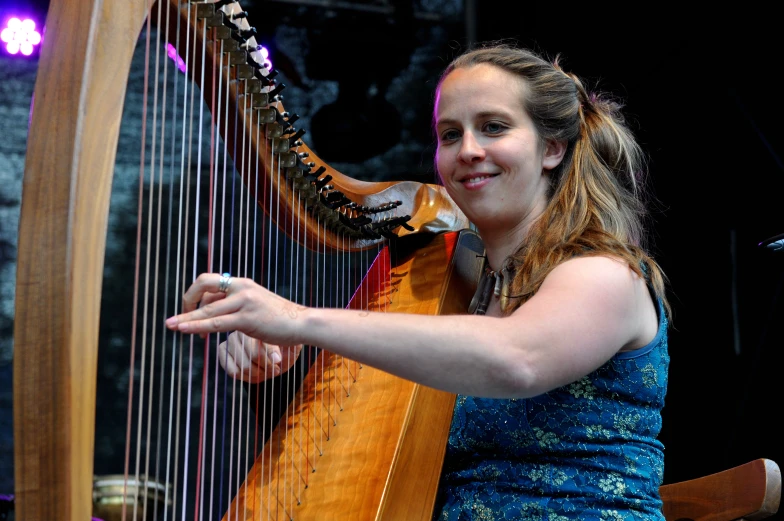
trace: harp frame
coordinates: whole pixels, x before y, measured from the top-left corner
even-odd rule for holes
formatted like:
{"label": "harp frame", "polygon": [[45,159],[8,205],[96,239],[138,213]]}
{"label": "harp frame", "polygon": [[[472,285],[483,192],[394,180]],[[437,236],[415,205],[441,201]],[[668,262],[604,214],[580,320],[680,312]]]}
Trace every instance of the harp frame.
{"label": "harp frame", "polygon": [[116,78],[127,78],[135,45],[148,11],[145,1],[132,2],[52,0],[47,17],[47,33],[41,49],[25,163],[18,241],[13,360],[15,512],[20,519],[32,520],[59,519],[70,521],[90,519],[93,508],[92,497],[99,312],[111,187],[126,84]]}
{"label": "harp frame", "polygon": [[[15,507],[18,517],[27,521],[55,519],[70,521],[89,519],[92,512],[93,465],[99,316],[110,197],[126,84],[118,79],[127,78],[136,42],[153,4],[148,0],[51,0],[47,17],[47,32],[40,55],[26,155],[19,228],[15,303],[13,372]],[[377,185],[356,181],[334,172],[352,195],[372,197],[386,191],[381,199],[404,198],[414,232],[463,229],[467,226],[467,219],[449,202],[441,187],[411,182],[382,183]]]}

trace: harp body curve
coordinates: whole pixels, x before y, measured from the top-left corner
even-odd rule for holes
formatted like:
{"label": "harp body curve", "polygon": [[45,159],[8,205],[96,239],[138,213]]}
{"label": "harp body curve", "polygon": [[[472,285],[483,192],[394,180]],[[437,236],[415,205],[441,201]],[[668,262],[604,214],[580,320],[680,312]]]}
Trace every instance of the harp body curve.
{"label": "harp body curve", "polygon": [[[332,380],[340,380],[342,358],[323,351],[314,364],[325,377],[311,371],[249,473],[224,520],[273,520],[318,521],[326,517],[358,521],[429,521],[432,517],[456,395],[402,379],[368,366],[356,369],[350,394],[342,396],[345,385],[332,386]],[[389,312],[438,315],[466,313],[483,269],[484,246],[478,236],[469,230],[417,237],[418,244],[412,248],[402,238],[392,261],[388,247],[377,257],[357,293],[371,295],[368,305],[351,303],[350,308],[377,310],[383,307]],[[306,449],[318,444],[314,432],[327,431],[326,422],[331,422],[334,436],[319,446],[319,453]],[[332,401],[343,400],[345,405],[338,413],[326,406],[318,397],[327,394]],[[298,426],[316,423],[316,427],[299,430]],[[291,476],[283,484],[278,476]]]}

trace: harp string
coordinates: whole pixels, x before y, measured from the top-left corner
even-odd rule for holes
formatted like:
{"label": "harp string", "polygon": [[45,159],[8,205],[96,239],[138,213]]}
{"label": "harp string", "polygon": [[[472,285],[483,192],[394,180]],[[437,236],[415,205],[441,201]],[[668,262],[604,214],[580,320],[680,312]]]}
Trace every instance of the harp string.
{"label": "harp string", "polygon": [[[255,279],[255,270],[249,265],[255,257],[249,246],[251,234],[256,232],[255,222],[250,220],[250,208],[252,203],[250,197],[250,189],[246,190],[245,183],[239,182],[241,213],[244,217],[238,221],[241,229],[240,238],[237,273],[241,276]],[[240,426],[244,425],[244,433],[241,426],[239,430],[237,458],[236,483],[237,489],[243,483],[242,477],[248,473],[248,459],[251,455],[249,450],[250,442],[250,423],[251,419],[249,401],[244,405],[246,393],[240,393],[238,409]],[[251,157],[250,141],[247,135],[247,128],[253,128],[253,111],[249,112],[248,95],[243,95],[241,102],[241,110],[249,119],[249,124],[241,128],[242,135],[241,142],[241,152],[242,156],[241,165],[242,171],[248,171]],[[239,386],[235,377],[234,382],[235,389]],[[248,174],[249,182],[253,178]],[[244,232],[241,228],[245,225]],[[246,80],[238,80],[244,83]],[[244,441],[244,447],[241,446]]]}
{"label": "harp string", "polygon": [[[147,490],[151,472],[149,460],[153,457],[151,447],[156,446],[152,473],[156,479],[159,475],[159,460],[162,444],[160,435],[156,437],[156,443],[152,441],[154,379],[158,373],[155,366],[156,351],[160,350],[163,362],[166,345],[166,337],[158,350],[158,315],[162,238],[162,216],[165,132],[166,126],[166,109],[159,111],[160,40],[156,43],[155,62],[152,73],[150,61],[151,51],[150,38],[152,33],[148,19],[145,34],[145,74],[142,121],[142,148],[141,152],[138,215],[136,277],[134,292],[134,317],[138,308],[142,307],[141,342],[140,350],[141,360],[138,370],[139,388],[136,428],[136,447],[134,471],[134,486]],[[175,491],[177,487],[179,467],[178,463],[180,400],[173,397],[176,387],[178,396],[183,386],[174,384],[183,377],[182,367],[183,357],[178,355],[176,336],[172,340],[169,403],[177,405],[176,415],[169,406],[165,477],[164,482],[169,483],[173,465]],[[191,197],[188,192],[180,191],[180,202],[185,197],[186,205],[180,205],[177,243],[188,242],[189,210]],[[192,103],[187,103],[188,88],[183,89],[182,142],[185,143],[186,127],[190,138],[193,119]],[[136,318],[134,318],[132,349],[132,368],[129,386],[129,415],[133,411],[135,371],[136,326]],[[174,140],[172,140],[169,168],[169,190],[168,223],[173,221]],[[141,507],[143,516],[147,517],[148,495],[139,493],[140,501],[133,501],[133,519],[138,516],[137,510]],[[175,294],[179,294],[180,273],[185,271],[185,256],[180,257],[184,249],[178,246],[175,267],[179,266],[182,259],[183,270],[175,269],[176,285]],[[182,147],[180,167],[181,178],[189,179],[191,150],[188,150],[188,161],[184,160],[186,147]],[[147,107],[149,97],[148,88],[150,76],[154,77],[153,88],[152,124],[148,127]],[[168,99],[166,94],[168,69],[168,60],[163,60],[163,94],[160,98],[160,106],[165,107]],[[143,250],[145,254],[144,267],[144,299],[139,303],[139,274],[141,270],[140,254]],[[169,225],[166,240],[166,269],[171,265],[171,227]],[[126,445],[126,491],[128,487],[130,437],[132,422],[128,421],[128,435],[129,441]],[[165,269],[164,303],[168,302],[168,288],[172,270]],[[161,433],[163,407],[158,407],[157,433]],[[148,149],[146,139],[151,131],[149,166],[144,159]],[[141,233],[146,230],[146,245],[142,248]],[[187,364],[192,368],[193,358],[193,344]],[[159,390],[163,389],[162,367],[158,383]],[[169,498],[169,488],[165,488],[164,496],[166,504]],[[158,502],[154,503],[153,515],[157,516]],[[142,215],[146,204],[147,216],[143,224]],[[149,200],[144,201],[145,186],[149,194]],[[163,393],[159,393],[159,405],[163,403]],[[174,109],[173,121],[177,120],[176,103]],[[175,75],[175,94],[178,89],[178,81]],[[172,445],[175,451],[172,464]],[[181,188],[189,183],[180,182]],[[195,94],[191,89],[191,101]],[[165,116],[158,119],[159,112]],[[149,176],[144,173],[149,167]],[[167,314],[172,311],[167,307]],[[185,474],[187,475],[187,458]],[[173,498],[175,506],[177,497]],[[123,518],[127,515],[123,510]],[[149,183],[144,182],[149,177]]]}
{"label": "harp string", "polygon": [[[163,180],[164,166],[163,160],[166,123],[165,116],[166,112],[168,63],[164,60],[163,69],[163,82],[158,82],[161,70],[160,58],[161,40],[156,38],[154,77],[153,115],[150,166],[150,185],[158,188],[154,229],[156,234],[154,251],[155,257],[152,270],[154,274],[152,304],[150,346],[150,371],[146,427],[147,428],[145,446],[144,483],[146,488],[150,474],[151,447],[155,446],[156,454],[153,462],[154,468],[152,476],[159,475],[160,446],[163,405],[163,378],[159,378],[158,407],[153,406],[156,369],[155,364],[158,341],[157,329],[158,321],[154,317],[158,317],[159,293],[160,288],[159,277],[161,269],[162,227]],[[155,408],[158,412],[156,424],[156,440],[153,445],[152,434],[153,421],[151,416]],[[148,229],[153,229],[152,203],[148,209]],[[161,85],[163,90],[160,99],[162,116],[158,121],[159,89]],[[157,519],[158,503],[153,502],[153,519]],[[143,504],[145,518],[148,507],[148,498],[145,494]],[[165,343],[160,346],[161,358],[165,353]],[[152,234],[148,233],[148,257],[150,252],[149,238]],[[161,17],[161,6],[158,4],[158,17]],[[160,137],[157,135],[160,123]]]}
{"label": "harp string", "polygon": [[[161,416],[167,411],[167,426],[165,436],[165,466],[163,484],[164,484],[163,519],[168,521],[169,513],[168,505],[171,491],[167,485],[171,479],[173,442],[178,434],[178,427],[179,408],[174,416],[175,391],[182,387],[176,384],[181,372],[176,370],[177,354],[179,344],[177,336],[165,334],[162,352],[161,387]],[[175,132],[177,128],[178,106],[176,102],[180,85],[179,76],[175,67],[173,78],[171,122],[172,130],[172,137],[169,141],[169,153],[168,170],[169,174],[167,224],[164,289],[164,309],[168,312],[171,296],[169,292],[172,274],[171,266],[179,266],[179,249],[182,215],[178,211],[177,220],[177,231],[173,238],[174,209],[176,146]],[[168,401],[166,401],[164,393],[165,358],[170,358]],[[169,62],[164,60],[165,73],[164,90],[164,104],[168,103],[169,96],[167,95]],[[159,452],[156,461],[160,458],[160,451],[164,445],[163,422],[159,422],[158,448]],[[166,10],[165,41],[170,41],[170,10]],[[178,294],[179,282],[179,271],[175,268],[174,273],[175,286],[174,295]],[[161,139],[161,170],[163,170],[164,147],[167,143]],[[171,348],[170,357],[166,357],[166,339],[171,339]],[[172,243],[176,236],[177,244],[174,250],[176,258],[172,263]],[[155,519],[159,519],[158,510],[159,504],[155,501]],[[177,459],[175,454],[174,472],[176,477]],[[181,27],[177,18],[176,31]],[[160,476],[156,466],[155,477]],[[164,108],[163,114],[168,116],[168,111]],[[171,311],[177,311],[175,306]],[[174,499],[171,503],[176,504]]]}
{"label": "harp string", "polygon": [[[134,302],[132,322],[131,355],[131,370],[129,374],[133,375],[135,366],[136,338],[136,326],[138,319],[137,311],[138,307],[139,279],[141,244],[141,228],[138,228],[137,234],[136,257],[134,280]],[[137,221],[141,224],[143,213],[143,203],[142,190],[144,185],[145,169],[146,135],[147,122],[145,109],[142,116],[142,136],[139,173],[139,193],[137,213]],[[126,449],[124,495],[127,494],[128,473],[130,453],[130,440],[133,393],[134,393],[134,380],[131,375],[129,387],[128,428]],[[148,37],[145,41],[145,74],[143,98],[143,106],[147,107],[148,99],[147,82],[148,77],[150,41]],[[135,439],[137,439],[135,464],[135,483],[139,484],[139,456],[141,452],[140,446],[141,438],[139,429]],[[146,335],[142,334],[141,359],[141,374],[143,375],[146,358],[146,352],[144,348],[146,344]],[[144,381],[143,376],[140,384],[140,403],[143,398]],[[135,500],[133,507],[133,514],[135,518],[138,504]],[[146,305],[145,314],[142,318],[143,327],[146,327]],[[124,507],[122,514],[123,521],[125,521],[126,511]],[[147,19],[147,34],[149,35],[150,23]],[[137,422],[138,429],[142,426],[140,417]]]}
{"label": "harp string", "polygon": [[[269,289],[301,304],[346,307],[351,296],[367,305],[372,289],[365,285],[362,293],[354,294],[346,285],[357,288],[371,257],[369,248],[352,252],[347,234],[339,231],[334,242],[324,240],[327,226],[318,212],[310,214],[317,224],[312,227],[302,225],[309,210],[304,198],[288,182],[259,115],[247,94],[232,110],[230,101],[232,90],[244,91],[227,72],[231,67],[221,39],[210,38],[206,22],[195,21],[196,9],[189,3],[180,4],[191,23],[186,32],[183,56],[189,80],[180,81],[176,68],[163,55],[161,41],[152,46],[149,19],[146,28],[145,83],[152,77],[153,93],[144,92],[144,104],[152,97],[152,117],[143,110],[134,306],[134,316],[126,455],[126,483],[162,484],[163,502],[155,501],[150,510],[153,518],[175,518],[213,519],[222,514],[242,519],[244,507],[232,499],[242,486],[252,511],[265,512],[269,519],[291,517],[325,448],[358,379],[359,364],[343,358],[327,367],[318,346],[305,346],[297,370],[284,373],[278,385],[257,385],[255,399],[221,369],[217,347],[228,335],[209,335],[205,341],[166,333],[157,321],[179,311],[182,291],[203,270],[226,272],[264,282]],[[277,422],[289,424],[289,404],[306,412],[289,435],[283,466],[275,466],[279,487],[264,498],[246,489],[251,462],[259,460],[270,481],[273,465],[265,466],[282,447],[263,446]],[[322,391],[315,404],[298,403],[295,392],[313,370]],[[281,235],[281,201],[287,198],[294,211],[287,231],[289,243]],[[162,42],[183,40],[169,34],[169,9],[164,13],[158,4],[158,18],[166,17]],[[148,495],[133,503],[133,519],[140,508],[147,517]],[[258,209],[257,199],[269,202],[267,217]],[[260,155],[268,153],[266,179]],[[211,99],[200,99],[210,82]],[[131,440],[135,441],[134,462],[130,461]],[[206,63],[208,44],[215,58]],[[243,112],[243,117],[230,117],[229,110]],[[353,209],[343,209],[346,216],[354,217]],[[274,191],[285,191],[284,198],[276,197]],[[129,419],[131,410],[136,412],[135,423]],[[271,405],[281,401],[282,411]],[[254,140],[261,152],[254,153]]]}
{"label": "harp string", "polygon": [[[164,335],[161,340],[160,359],[160,372],[161,376],[158,380],[158,410],[154,464],[153,476],[160,476],[161,452],[163,444],[163,415],[166,408],[165,403],[165,380],[163,376],[165,368],[168,335]],[[168,138],[166,133],[169,95],[168,97],[169,60],[164,60],[163,67],[161,123],[161,136],[159,142],[160,148],[158,153],[159,189],[159,203],[165,198],[163,193],[165,164],[164,160],[166,143]],[[164,242],[166,249],[163,261],[164,266],[169,266],[171,255],[171,224],[173,220],[172,190],[168,190],[169,198],[166,215],[167,221],[165,226],[166,238]],[[167,308],[166,304],[169,300],[169,285],[170,269],[164,269],[163,296],[164,314]],[[159,502],[153,501],[153,519],[159,519]],[[166,32],[168,36],[169,11],[167,10]],[[169,173],[170,179],[169,186],[172,186],[171,179],[174,170],[170,168]],[[156,261],[156,274],[160,273],[160,263]],[[162,6],[158,4],[158,15],[160,19]],[[160,58],[160,46],[156,53],[156,60]],[[177,78],[175,74],[175,93],[177,88]],[[171,432],[171,419],[168,423],[169,432]],[[153,311],[153,317],[158,316],[158,312]],[[158,304],[158,298],[155,302],[156,309]],[[156,292],[159,284],[156,280]],[[158,38],[157,42],[159,46],[161,40]],[[160,204],[159,206],[159,220],[160,218]],[[160,246],[156,251],[160,253]],[[145,509],[147,504],[145,495]],[[158,242],[160,245],[160,235]]]}
{"label": "harp string", "polygon": [[[208,514],[207,519],[211,519],[214,506],[215,489],[214,485],[215,475],[216,444],[218,409],[218,369],[219,365],[216,351],[214,357],[208,352],[209,341],[205,346],[204,357],[205,361],[204,378],[208,380],[209,368],[214,372],[212,394],[211,428],[209,433],[207,425],[202,426],[202,435],[207,441],[212,440],[208,451],[206,444],[201,456],[206,471],[202,473],[202,490],[209,493],[209,501],[207,507]],[[218,157],[219,141],[216,137],[216,130],[218,123],[210,126],[210,170],[209,185],[210,189],[209,202],[209,224],[208,241],[211,246],[208,252],[208,269],[213,272],[215,268],[214,252],[216,209],[216,203],[218,195],[217,183],[219,178],[217,169],[219,164]],[[211,85],[210,110],[211,114],[220,114],[216,107],[220,98],[222,85],[218,80],[216,73],[220,63],[213,59],[210,80]],[[205,385],[202,408],[203,413],[210,417],[208,400],[209,390]],[[211,41],[213,55],[223,56],[219,51],[218,42]],[[202,493],[200,512],[204,510],[204,493]],[[213,365],[208,367],[209,360],[213,359]],[[207,470],[209,465],[209,480],[207,480]],[[206,64],[202,63],[202,67],[206,68]]]}

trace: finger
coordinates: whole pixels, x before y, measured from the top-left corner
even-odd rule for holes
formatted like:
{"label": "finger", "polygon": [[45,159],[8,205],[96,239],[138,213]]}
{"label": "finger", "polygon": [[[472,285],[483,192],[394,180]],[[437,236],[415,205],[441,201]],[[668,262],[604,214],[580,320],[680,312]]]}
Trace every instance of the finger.
{"label": "finger", "polygon": [[278,346],[267,344],[255,339],[248,337],[245,343],[245,351],[247,356],[260,375],[264,374],[266,378],[274,377],[281,373],[280,363],[281,359]]}
{"label": "finger", "polygon": [[237,313],[241,302],[235,298],[224,298],[201,308],[174,316],[166,320],[165,325],[170,329],[189,334],[203,334],[217,332],[226,332],[240,329],[236,326],[241,320]]}
{"label": "finger", "polygon": [[236,325],[239,321],[238,317],[231,315],[222,315],[205,318],[200,318],[188,314],[167,318],[166,325],[169,329],[186,334],[198,334],[204,339],[208,333],[227,332],[237,329]]}
{"label": "finger", "polygon": [[204,293],[199,303],[198,307],[203,307],[212,303],[213,302],[226,298],[226,294],[222,293],[214,293],[209,291]]}
{"label": "finger", "polygon": [[242,339],[238,340],[240,349],[242,348],[246,357],[254,363],[259,364],[259,363],[263,364],[263,355],[260,346],[261,342],[255,339],[243,334]]}
{"label": "finger", "polygon": [[228,290],[237,286],[241,279],[229,277],[229,285],[226,291],[222,291],[221,282],[225,275],[214,273],[204,273],[199,275],[183,296],[183,310],[186,312],[192,311],[196,309],[206,293],[222,294],[224,296],[229,294]]}
{"label": "finger", "polygon": [[226,342],[224,342],[219,345],[219,361],[221,366],[224,370],[229,376],[236,377],[240,373],[239,369],[235,363],[233,358],[228,351],[226,346]]}
{"label": "finger", "polygon": [[232,354],[236,364],[244,373],[257,365],[258,360],[254,359],[252,352],[253,345],[257,343],[255,340],[243,334],[237,334],[235,333],[232,338],[230,344]]}
{"label": "finger", "polygon": [[257,372],[260,379],[264,374],[264,378],[270,378],[280,375],[282,371],[281,364],[282,359],[279,346],[266,343],[243,334],[242,336],[245,337],[244,348],[246,355]]}
{"label": "finger", "polygon": [[[183,297],[183,311],[186,312],[192,311],[196,309],[204,294],[209,291],[209,284],[210,280],[214,274],[200,274],[186,291]],[[217,283],[215,283],[213,292],[217,292]]]}
{"label": "finger", "polygon": [[302,349],[302,344],[298,344],[300,345],[288,346],[279,348],[281,355],[282,362],[281,363],[282,366],[288,369],[295,363]]}
{"label": "finger", "polygon": [[225,343],[225,347],[229,355],[236,359],[237,356],[237,351],[238,347],[241,347],[241,341],[242,333],[236,331],[229,334]]}
{"label": "finger", "polygon": [[[230,377],[235,378],[251,383],[257,383],[265,379],[264,371],[254,364],[252,364],[245,368],[241,368],[236,362],[236,360],[229,359],[226,368],[225,367],[227,373]],[[279,370],[274,374],[279,374]]]}
{"label": "finger", "polygon": [[278,365],[282,362],[281,348],[278,346],[273,344],[263,343],[264,351],[264,359],[268,365]]}
{"label": "finger", "polygon": [[271,378],[280,375],[282,371],[280,363],[271,361],[268,357],[264,357],[255,364],[258,369],[260,374],[264,374],[266,378]]}
{"label": "finger", "polygon": [[265,375],[266,373],[266,378],[270,378],[278,376],[281,374],[281,368],[279,365],[275,364],[268,364],[267,363]]}
{"label": "finger", "polygon": [[243,369],[254,365],[263,367],[266,361],[260,347],[261,342],[243,333],[235,332],[230,335],[228,349],[238,365]]}
{"label": "finger", "polygon": [[246,364],[239,362],[237,358],[232,354],[230,343],[224,342],[219,345],[219,361],[221,366],[226,371],[227,375],[233,378],[237,378],[250,383],[258,383],[264,379],[264,373],[257,365],[252,363]]}

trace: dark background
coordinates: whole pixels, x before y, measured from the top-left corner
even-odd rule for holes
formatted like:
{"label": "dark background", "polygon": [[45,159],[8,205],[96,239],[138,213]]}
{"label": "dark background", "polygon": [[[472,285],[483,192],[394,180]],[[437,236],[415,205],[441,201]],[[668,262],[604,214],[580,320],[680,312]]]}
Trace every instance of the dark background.
{"label": "dark background", "polygon": [[[312,148],[326,161],[351,176],[370,179],[407,178],[432,182],[432,141],[428,128],[434,80],[449,58],[471,41],[511,38],[551,56],[561,53],[563,67],[625,100],[631,126],[650,155],[651,182],[659,203],[652,209],[655,222],[652,251],[670,278],[674,323],[670,338],[671,372],[661,440],[665,445],[665,482],[679,481],[765,457],[784,463],[779,423],[782,370],[780,327],[784,324],[784,252],[774,253],[757,246],[760,241],[784,232],[781,196],[784,191],[780,63],[780,19],[769,9],[747,4],[734,6],[734,11],[698,10],[688,15],[671,8],[616,11],[607,6],[583,8],[551,4],[538,7],[510,2],[303,2],[242,2],[292,93],[287,108],[302,113]],[[10,427],[10,372],[7,363],[3,369],[3,428]],[[282,25],[301,31],[303,46],[277,40]],[[336,100],[319,105],[316,101],[320,83],[339,89]],[[402,90],[408,95],[405,106],[386,100],[387,88]],[[12,448],[6,442],[1,455],[7,485]],[[6,244],[3,262],[13,262],[13,245]],[[2,204],[11,207],[17,197],[3,193]],[[3,339],[10,338],[10,324],[6,318]],[[394,160],[403,143],[406,159]]]}

